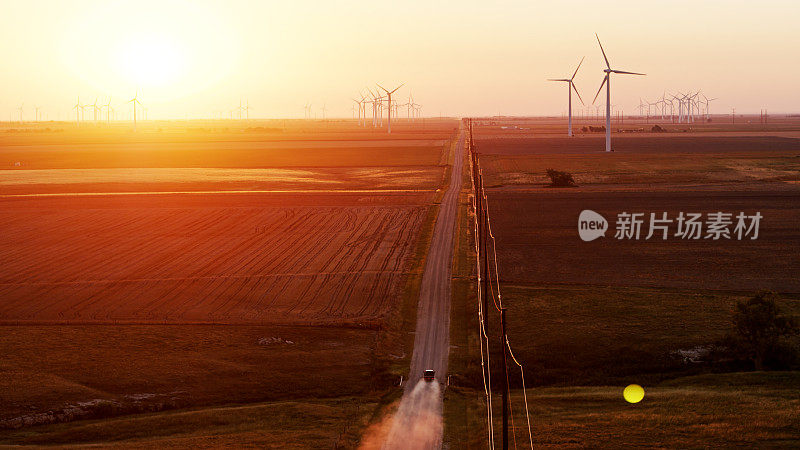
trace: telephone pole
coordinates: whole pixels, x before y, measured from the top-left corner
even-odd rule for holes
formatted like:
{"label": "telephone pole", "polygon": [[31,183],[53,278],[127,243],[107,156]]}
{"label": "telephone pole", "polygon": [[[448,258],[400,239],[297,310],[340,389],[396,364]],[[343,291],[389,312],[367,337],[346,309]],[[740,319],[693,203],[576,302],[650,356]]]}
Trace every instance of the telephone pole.
{"label": "telephone pole", "polygon": [[503,438],[503,450],[508,450],[508,427],[509,405],[509,388],[506,358],[506,309],[501,306],[500,313],[501,330],[502,360],[503,388],[502,399]]}

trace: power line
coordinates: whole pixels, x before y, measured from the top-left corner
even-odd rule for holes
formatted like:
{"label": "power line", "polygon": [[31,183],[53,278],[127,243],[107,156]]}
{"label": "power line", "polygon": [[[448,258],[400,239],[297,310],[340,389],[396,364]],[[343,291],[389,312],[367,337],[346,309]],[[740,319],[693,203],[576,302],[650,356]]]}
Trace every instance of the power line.
{"label": "power line", "polygon": [[[494,450],[494,442],[491,379],[488,337],[485,330],[485,310],[483,302],[485,300],[482,288],[481,255],[480,236],[481,228],[479,225],[478,215],[482,212],[482,208],[478,208],[476,203],[480,199],[476,195],[472,200],[472,204],[474,215],[475,244],[477,276],[477,297],[478,309],[480,350],[482,375],[487,408],[487,439],[489,448]],[[470,134],[469,147],[470,153],[473,157],[469,159],[472,169],[470,178],[473,190],[477,193],[477,187],[475,181],[475,174],[476,167],[472,150],[471,123],[470,121]],[[484,342],[486,346],[486,351],[484,354]]]}
{"label": "power line", "polygon": [[[474,215],[475,245],[476,256],[479,335],[481,347],[481,362],[485,393],[487,400],[487,437],[490,448],[494,449],[494,438],[491,390],[491,379],[489,341],[486,331],[487,325],[486,321],[488,304],[486,295],[491,295],[494,306],[500,312],[501,346],[503,352],[502,365],[505,385],[503,391],[503,448],[508,449],[508,416],[510,415],[514,445],[516,449],[516,433],[513,421],[513,410],[509,396],[509,378],[507,370],[506,351],[520,370],[525,410],[530,445],[533,449],[533,443],[523,365],[514,357],[506,331],[506,310],[503,306],[499,280],[499,268],[497,258],[497,242],[492,230],[489,212],[488,198],[485,192],[482,173],[475,149],[472,132],[472,120],[468,118],[469,132],[468,146],[471,166],[471,183],[475,193],[472,203]],[[489,264],[488,240],[492,241],[492,256],[494,264],[494,275]],[[483,288],[483,283],[488,283],[489,290]],[[484,341],[486,346],[485,359],[484,364]]]}

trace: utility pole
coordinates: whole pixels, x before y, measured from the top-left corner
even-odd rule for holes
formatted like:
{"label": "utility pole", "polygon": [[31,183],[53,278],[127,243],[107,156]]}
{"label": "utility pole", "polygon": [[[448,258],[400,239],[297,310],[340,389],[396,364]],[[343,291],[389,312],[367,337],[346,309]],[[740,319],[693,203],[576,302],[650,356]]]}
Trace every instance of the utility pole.
{"label": "utility pole", "polygon": [[501,306],[500,313],[501,328],[502,362],[503,384],[502,402],[503,416],[503,450],[508,450],[508,438],[509,394],[509,389],[507,368],[506,359],[506,309]]}
{"label": "utility pole", "polygon": [[735,124],[735,108],[732,108],[732,123]]}

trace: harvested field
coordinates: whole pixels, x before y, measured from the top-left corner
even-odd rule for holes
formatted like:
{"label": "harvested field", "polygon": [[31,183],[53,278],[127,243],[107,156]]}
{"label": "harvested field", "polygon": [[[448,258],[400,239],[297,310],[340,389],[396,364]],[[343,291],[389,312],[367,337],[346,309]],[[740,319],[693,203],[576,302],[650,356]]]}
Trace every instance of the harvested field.
{"label": "harvested field", "polygon": [[[785,292],[800,292],[798,273],[800,266],[800,192],[713,192],[709,191],[681,192],[552,192],[547,194],[519,193],[512,191],[493,191],[490,195],[491,214],[497,240],[501,280],[513,284],[578,284],[736,290],[734,291],[769,289]],[[685,240],[678,237],[645,240],[648,230],[645,222],[640,240],[614,239],[616,215],[624,212],[665,213],[673,219],[681,212],[724,212],[753,214],[758,211],[763,215],[759,238],[755,240]],[[603,214],[610,223],[606,237],[590,242],[581,242],[577,232],[577,217],[584,208]]]}
{"label": "harvested field", "polygon": [[[267,445],[310,443],[355,445],[374,408],[397,380],[407,357],[405,323],[423,261],[420,236],[430,226],[431,210],[446,173],[453,121],[422,130],[399,130],[388,140],[385,133],[363,132],[354,126],[292,127],[285,134],[223,130],[212,132],[144,129],[136,135],[118,130],[69,130],[65,133],[8,132],[0,140],[0,188],[0,303],[1,353],[9,356],[0,363],[0,428],[25,428],[0,432],[0,443],[106,443],[123,439],[133,446],[257,442]],[[319,431],[304,434],[309,420],[318,421]],[[31,439],[34,429],[46,434]]]}
{"label": "harvested field", "polygon": [[752,182],[772,183],[771,189],[790,188],[773,182],[800,183],[800,143],[796,151],[781,151],[745,152],[734,154],[701,154],[683,155],[671,153],[662,154],[628,153],[557,154],[553,153],[532,155],[487,155],[480,158],[486,174],[486,186],[544,186],[550,183],[545,170],[553,168],[571,173],[579,186],[587,188],[622,189],[638,185],[640,191],[646,183],[646,189],[659,188],[669,190],[675,190],[687,186],[703,189],[702,185],[733,185],[737,189],[749,189]]}
{"label": "harvested field", "polygon": [[[531,369],[530,383],[541,385],[611,384],[632,377],[649,384],[682,375],[712,369],[701,357],[694,362],[684,361],[679,352],[705,352],[729,330],[733,304],[765,289],[782,293],[782,304],[790,314],[798,314],[800,256],[800,192],[797,188],[800,171],[800,140],[784,137],[702,133],[679,135],[613,137],[617,153],[580,153],[589,139],[602,149],[602,137],[500,137],[479,128],[477,136],[492,136],[479,142],[497,247],[500,279],[508,312],[508,332],[516,353]],[[680,212],[707,214],[715,212],[762,214],[758,239],[681,239],[674,221]],[[589,242],[581,241],[577,231],[579,213],[587,209],[598,212],[609,221],[605,237]],[[645,214],[639,239],[616,239],[617,215],[623,212]],[[566,189],[550,188],[544,172],[548,167],[572,173],[580,186]],[[665,212],[672,221],[666,241],[659,234],[647,240],[650,212],[659,216]]]}
{"label": "harvested field", "polygon": [[350,191],[354,190],[373,191],[391,190],[430,191],[436,190],[444,177],[445,166],[396,166],[391,168],[367,167],[288,169],[265,168],[259,169],[219,168],[133,168],[85,169],[0,170],[0,196],[29,195],[41,194],[58,195],[77,193],[175,192],[229,191],[295,191],[299,190],[332,191]]}
{"label": "harvested field", "polygon": [[103,197],[44,199],[6,199],[0,215],[0,252],[5,266],[0,278],[0,320],[7,323],[30,322],[38,323],[132,322],[141,323],[337,323],[376,322],[390,309],[410,266],[417,233],[428,211],[425,203],[398,195],[385,198],[357,195],[333,196],[254,194],[232,194],[216,196],[140,196],[116,201]]}
{"label": "harvested field", "polygon": [[[614,153],[693,153],[723,153],[788,151],[800,156],[800,139],[788,137],[768,136],[708,136],[693,134],[686,135],[676,134],[649,137],[631,136],[621,136],[616,134],[612,136]],[[605,147],[603,135],[591,136],[527,138],[476,138],[476,146],[479,152],[502,155],[537,154],[602,153]]]}
{"label": "harvested field", "polygon": [[9,169],[141,168],[180,167],[243,168],[291,167],[389,166],[400,165],[438,165],[446,139],[387,143],[379,140],[358,142],[346,141],[333,145],[327,142],[306,141],[290,142],[237,142],[178,143],[166,142],[127,144],[110,143],[92,144],[16,145],[3,146],[0,152],[0,168]]}

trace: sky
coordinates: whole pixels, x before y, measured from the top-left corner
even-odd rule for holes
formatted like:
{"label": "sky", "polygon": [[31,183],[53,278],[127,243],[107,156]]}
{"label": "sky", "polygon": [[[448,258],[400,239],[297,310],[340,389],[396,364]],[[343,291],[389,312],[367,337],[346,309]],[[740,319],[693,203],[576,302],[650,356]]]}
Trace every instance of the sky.
{"label": "sky", "polygon": [[253,118],[302,117],[307,102],[319,118],[324,104],[328,117],[352,117],[352,98],[378,83],[390,88],[405,83],[397,94],[404,104],[411,94],[427,116],[508,115],[562,115],[567,109],[566,83],[547,82],[547,78],[567,78],[585,55],[575,82],[584,101],[590,104],[602,81],[603,58],[594,35],[598,32],[613,69],[647,73],[645,77],[619,75],[613,77],[612,102],[628,114],[635,112],[640,98],[652,101],[666,92],[701,91],[711,99],[712,113],[757,113],[765,107],[773,114],[800,111],[800,27],[800,2],[771,0],[751,1],[551,1],[307,1],[101,0],[20,1],[0,0],[0,120],[17,119],[22,104],[24,120],[32,120],[36,105],[49,120],[74,118],[73,104],[110,101],[121,114],[130,114],[128,101],[137,93],[150,119],[215,117],[238,107],[240,99],[249,103]]}

